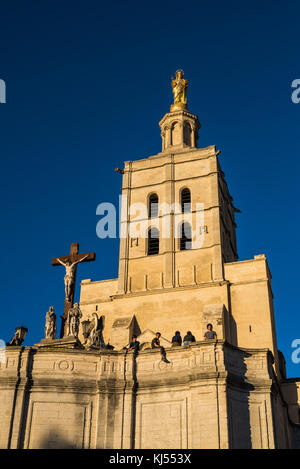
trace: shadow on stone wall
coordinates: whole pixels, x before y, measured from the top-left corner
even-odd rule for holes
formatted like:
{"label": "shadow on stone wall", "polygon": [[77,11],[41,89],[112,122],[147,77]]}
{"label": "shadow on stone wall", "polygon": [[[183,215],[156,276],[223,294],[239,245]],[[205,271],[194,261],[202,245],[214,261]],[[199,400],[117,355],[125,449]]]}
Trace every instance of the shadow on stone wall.
{"label": "shadow on stone wall", "polygon": [[[18,439],[16,443],[17,448],[24,448],[24,441],[25,429],[27,418],[29,401],[30,389],[32,382],[32,377],[31,373],[33,364],[33,355],[31,354],[28,359],[27,370],[26,384],[24,392],[23,410],[23,414],[22,419],[20,425],[21,427]],[[17,374],[18,378],[15,386],[13,402],[12,408],[12,412],[10,425],[8,441],[8,449],[12,448],[11,447],[12,441],[12,437],[14,429],[15,416],[16,408],[18,393],[21,381],[21,371],[22,365],[23,355],[25,348],[20,346],[20,352],[18,357]]]}
{"label": "shadow on stone wall", "polygon": [[[229,322],[230,338],[231,345],[238,346],[237,331],[237,327],[236,322],[232,314],[231,295],[231,290],[229,286],[228,286],[227,290],[228,294],[228,308],[227,313]],[[228,340],[227,337],[226,340]]]}
{"label": "shadow on stone wall", "polygon": [[33,445],[32,449],[83,449],[83,442],[82,445],[77,445],[67,439],[64,435],[60,433],[56,430],[55,429],[51,429],[42,437],[38,446]]}
{"label": "shadow on stone wall", "polygon": [[246,379],[247,367],[245,359],[251,356],[251,354],[233,347],[224,347],[224,353],[225,367],[228,372],[227,385],[228,383],[227,393],[228,405],[229,427],[229,433],[230,449],[252,449],[252,440],[251,433],[249,399],[250,401],[250,392],[254,390],[254,386],[247,382]]}
{"label": "shadow on stone wall", "polygon": [[132,376],[134,384],[133,383],[132,403],[131,424],[131,449],[135,449],[136,424],[136,409],[137,393],[138,389],[137,370],[137,365],[136,358],[138,354],[138,352],[134,354],[134,355],[132,371]]}
{"label": "shadow on stone wall", "polygon": [[285,378],[283,381],[284,385],[288,383],[289,394],[288,405],[283,395],[282,397],[283,401],[283,410],[286,414],[285,433],[285,441],[282,441],[282,437],[277,433],[278,447],[284,447],[289,444],[288,437],[288,425],[290,428],[290,432],[291,444],[293,449],[300,449],[300,407],[298,403],[298,387],[296,383],[299,382],[299,378]]}

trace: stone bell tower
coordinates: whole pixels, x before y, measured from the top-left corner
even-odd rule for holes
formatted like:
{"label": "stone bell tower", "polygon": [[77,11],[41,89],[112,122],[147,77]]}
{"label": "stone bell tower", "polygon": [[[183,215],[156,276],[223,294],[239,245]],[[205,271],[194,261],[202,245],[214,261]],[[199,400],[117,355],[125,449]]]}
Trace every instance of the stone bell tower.
{"label": "stone bell tower", "polygon": [[162,152],[145,159],[125,162],[122,190],[123,200],[121,225],[123,234],[120,241],[120,248],[118,294],[180,287],[224,280],[223,263],[237,260],[235,232],[234,209],[224,176],[218,162],[218,152],[213,145],[206,148],[197,148],[198,132],[200,128],[198,117],[187,110],[187,81],[183,77],[183,71],[179,70],[172,82],[174,101],[168,113],[159,122],[162,139]]}
{"label": "stone bell tower", "polygon": [[183,109],[181,110],[176,110],[166,114],[159,123],[161,129],[162,143],[162,152],[172,152],[180,150],[197,148],[198,132],[200,125],[197,116]]}
{"label": "stone bell tower", "polygon": [[[109,463],[127,462],[118,450],[129,450],[126,454],[138,454],[134,450],[178,450],[187,457],[191,449],[300,449],[300,378],[286,378],[285,361],[282,353],[277,349],[271,275],[264,254],[238,262],[235,241],[234,207],[219,162],[215,146],[196,148],[199,119],[187,110],[187,83],[180,70],[172,82],[175,103],[160,122],[163,142],[163,151],[146,159],[124,162],[122,210],[119,268],[119,278],[100,280],[85,279],[81,283],[80,305],[73,306],[76,267],[79,262],[95,260],[95,253],[78,254],[78,244],[73,243],[69,255],[53,259],[53,265],[63,265],[68,275],[73,272],[72,282],[66,281],[65,319],[75,318],[73,326],[67,329],[68,336],[56,340],[53,310],[47,312],[45,340],[28,347],[11,343],[5,350],[4,360],[0,360],[0,449],[104,449],[111,455]],[[160,344],[164,347],[167,359],[163,360],[162,349],[150,347],[157,330],[161,332]],[[138,337],[139,351],[128,348],[134,334]],[[175,330],[181,331],[183,345],[172,341]],[[192,331],[196,341],[189,343],[183,339],[187,331]],[[210,323],[217,335],[205,335]],[[169,233],[165,232],[165,225],[169,225]]]}

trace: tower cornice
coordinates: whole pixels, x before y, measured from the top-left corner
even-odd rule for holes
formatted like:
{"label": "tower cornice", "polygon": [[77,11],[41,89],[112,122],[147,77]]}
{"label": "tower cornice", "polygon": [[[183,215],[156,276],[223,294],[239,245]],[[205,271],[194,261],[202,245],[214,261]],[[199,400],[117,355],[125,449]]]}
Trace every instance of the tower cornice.
{"label": "tower cornice", "polygon": [[169,122],[176,121],[176,118],[180,117],[181,118],[184,116],[189,118],[193,120],[198,123],[199,127],[198,128],[202,127],[201,126],[197,116],[190,112],[186,110],[176,110],[178,111],[173,111],[165,114],[163,118],[159,121],[159,125],[160,127],[167,121]]}

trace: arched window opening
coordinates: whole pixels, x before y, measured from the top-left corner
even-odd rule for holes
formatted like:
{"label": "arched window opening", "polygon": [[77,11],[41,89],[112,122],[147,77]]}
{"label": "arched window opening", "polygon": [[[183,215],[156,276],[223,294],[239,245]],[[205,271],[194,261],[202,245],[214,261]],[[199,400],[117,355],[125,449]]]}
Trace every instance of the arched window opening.
{"label": "arched window opening", "polygon": [[179,122],[175,122],[172,126],[171,135],[171,141],[172,145],[178,145],[182,143],[181,132],[182,134],[181,126]]}
{"label": "arched window opening", "polygon": [[149,218],[154,218],[158,216],[158,198],[157,194],[153,194],[149,197],[149,201],[148,214]]}
{"label": "arched window opening", "polygon": [[180,228],[180,250],[187,250],[192,249],[192,238],[191,227],[189,223],[183,223]]}
{"label": "arched window opening", "polygon": [[158,254],[159,252],[159,232],[157,228],[150,228],[148,231],[148,250],[147,254],[150,255]]}
{"label": "arched window opening", "polygon": [[183,131],[183,136],[184,144],[191,146],[191,127],[189,123],[185,121]]}
{"label": "arched window opening", "polygon": [[181,209],[183,213],[186,212],[190,212],[191,210],[191,194],[189,189],[186,188],[182,190],[181,195]]}

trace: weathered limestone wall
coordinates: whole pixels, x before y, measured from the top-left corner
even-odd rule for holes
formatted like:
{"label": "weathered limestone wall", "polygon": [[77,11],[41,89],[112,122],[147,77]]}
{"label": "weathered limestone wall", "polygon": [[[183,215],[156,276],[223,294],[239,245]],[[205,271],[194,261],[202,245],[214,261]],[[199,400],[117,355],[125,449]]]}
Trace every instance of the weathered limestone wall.
{"label": "weathered limestone wall", "polygon": [[269,348],[272,352],[274,356],[277,375],[280,377],[279,362],[276,336],[275,321],[273,307],[273,297],[271,287],[271,276],[266,259],[264,255],[257,255],[254,259],[225,264],[224,265],[225,278],[230,282],[230,296],[229,300],[233,319],[235,324],[236,330],[237,345],[240,347],[251,348]]}
{"label": "weathered limestone wall", "polygon": [[[135,316],[141,333],[147,329],[154,331],[159,331],[170,341],[177,328],[184,335],[187,330],[191,330],[198,340],[202,340],[208,322],[212,322],[219,339],[225,339],[233,345],[247,348],[270,348],[275,358],[275,365],[278,376],[280,376],[271,286],[271,276],[269,272],[265,256],[261,255],[250,260],[224,264],[225,282],[211,282],[173,288],[151,289],[124,295],[117,295],[117,280],[112,280],[100,282],[83,281],[81,287],[80,307],[83,313],[83,319],[91,318],[92,313],[96,311],[105,317],[105,326],[103,333],[106,342],[111,338],[113,325],[116,319]],[[210,305],[217,305],[221,309],[224,305],[225,311],[223,325],[214,315]],[[130,341],[129,331],[128,337],[117,349],[124,346]]]}
{"label": "weathered limestone wall", "polygon": [[281,385],[281,389],[285,400],[289,406],[289,414],[292,420],[300,424],[300,411],[299,407],[300,399],[300,378],[290,378],[285,380],[285,382]]}
{"label": "weathered limestone wall", "polygon": [[[143,350],[135,358],[133,353],[115,352],[89,352],[78,349],[25,348],[11,347],[7,349],[6,360],[0,369],[1,423],[0,448],[249,448],[268,448],[293,446],[296,440],[280,396],[273,388],[271,357],[267,350],[236,349],[222,341],[216,342],[210,341],[197,343],[187,348],[178,347],[167,349],[169,364],[163,362],[158,350]],[[283,436],[284,427],[290,435],[288,442]],[[281,414],[280,426],[276,421],[279,410]],[[159,425],[152,425],[156,418]]]}
{"label": "weathered limestone wall", "polygon": [[[80,305],[83,315],[83,319],[92,318],[92,313],[96,311],[100,315],[105,317],[105,326],[103,332],[105,342],[112,338],[112,327],[117,319],[135,316],[140,332],[150,329],[155,332],[160,331],[170,342],[176,330],[180,330],[183,337],[188,330],[192,331],[197,340],[202,340],[205,332],[207,322],[213,322],[214,327],[220,339],[226,339],[230,342],[235,343],[230,330],[234,327],[228,323],[232,320],[228,307],[228,286],[225,282],[222,284],[218,283],[204,284],[198,287],[187,287],[172,289],[164,289],[157,291],[147,291],[123,295],[112,295],[103,300],[101,294],[97,295],[97,288],[101,288],[101,282],[82,283],[81,290]],[[218,305],[221,309],[225,304],[226,316],[226,326],[216,320],[213,311],[210,316],[207,311],[212,311],[209,305]],[[130,335],[128,330],[127,340],[120,344],[116,344],[110,340],[110,343],[120,349],[130,341]]]}
{"label": "weathered limestone wall", "polygon": [[[122,193],[128,202],[123,205],[122,225],[128,225],[130,236],[120,239],[120,251],[118,292],[122,293],[143,291],[145,289],[167,288],[223,279],[220,228],[219,183],[219,169],[215,145],[201,149],[182,150],[173,154],[161,153],[153,157],[135,161],[125,162],[123,180]],[[190,222],[194,232],[193,241],[193,250],[184,254],[180,251],[179,240],[173,232],[173,226],[166,232],[166,219],[170,227],[170,221],[174,221],[174,230],[178,230],[179,225],[183,221],[180,198],[181,190],[188,187],[191,193],[191,205]],[[160,233],[160,241],[159,254],[152,256],[147,256],[147,228],[156,226]],[[159,212],[157,217],[149,219],[147,210],[149,197],[153,193],[157,194],[159,202]],[[146,212],[142,213],[140,208],[132,214],[129,209],[135,204],[143,204],[146,208]],[[203,222],[197,225],[196,220],[202,207],[198,204],[203,204]],[[200,228],[204,234],[202,242],[198,245],[195,240],[199,237]],[[138,235],[134,234],[137,228],[143,232]],[[170,210],[173,206],[173,213],[169,218]]]}

